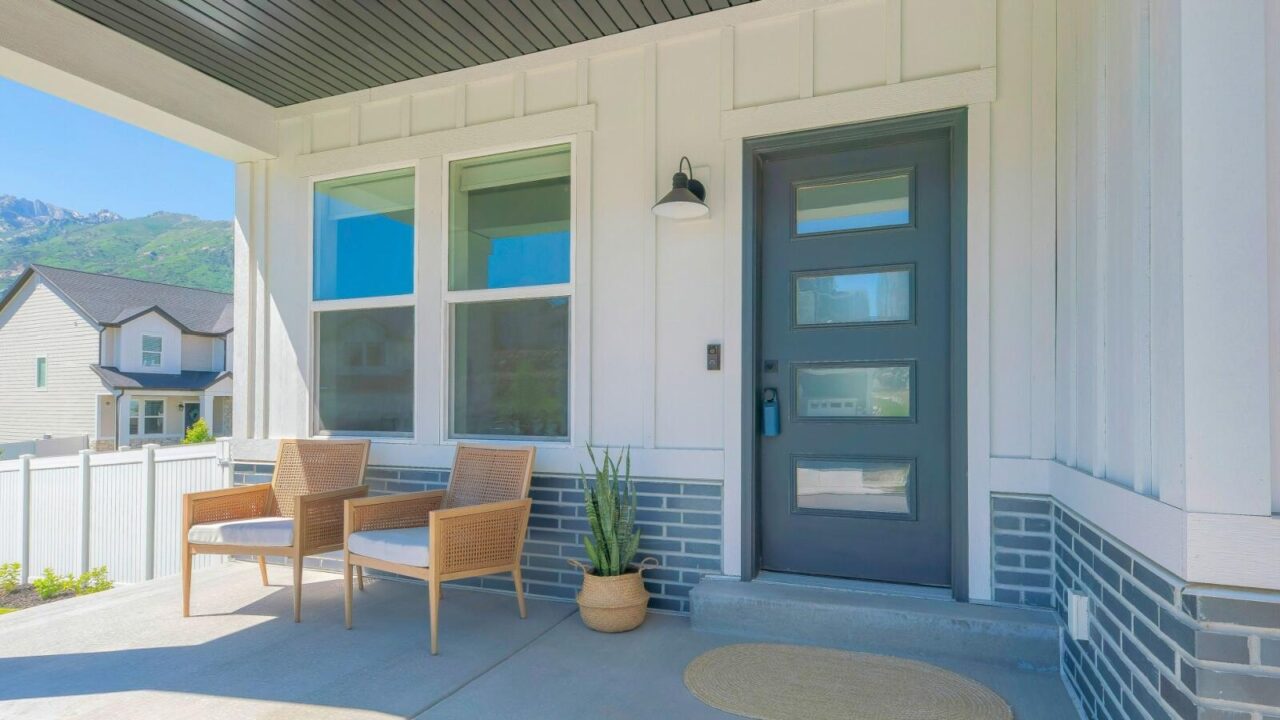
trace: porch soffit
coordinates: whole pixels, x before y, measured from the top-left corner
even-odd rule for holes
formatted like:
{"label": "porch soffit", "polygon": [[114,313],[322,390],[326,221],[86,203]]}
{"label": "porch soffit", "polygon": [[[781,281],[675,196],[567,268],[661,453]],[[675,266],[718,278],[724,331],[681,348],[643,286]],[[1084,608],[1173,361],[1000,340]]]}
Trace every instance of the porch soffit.
{"label": "porch soffit", "polygon": [[294,0],[119,0],[110,4],[92,0],[54,0],[61,5],[276,108],[507,59],[755,1],[743,0],[385,0],[374,2]]}

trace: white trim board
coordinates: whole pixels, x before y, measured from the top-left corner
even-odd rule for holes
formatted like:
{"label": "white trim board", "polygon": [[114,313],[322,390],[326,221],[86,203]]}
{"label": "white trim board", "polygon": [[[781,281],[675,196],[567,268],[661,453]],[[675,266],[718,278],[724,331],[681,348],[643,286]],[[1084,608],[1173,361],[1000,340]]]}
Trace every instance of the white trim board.
{"label": "white trim board", "polygon": [[847,124],[993,102],[996,98],[996,69],[992,67],[942,76],[736,109],[721,111],[721,135],[725,140],[792,132],[798,129]]}
{"label": "white trim board", "polygon": [[579,133],[594,131],[596,127],[596,107],[593,103],[568,108],[427,133],[316,152],[297,156],[294,167],[297,175],[309,177],[345,172],[352,169],[405,162],[410,159],[472,152],[488,148],[542,143],[547,138],[575,136]]}
{"label": "white trim board", "polygon": [[1027,460],[1048,466],[1050,477],[1050,494],[1062,504],[1170,572],[1189,583],[1280,590],[1280,517],[1188,512],[1051,460]]}

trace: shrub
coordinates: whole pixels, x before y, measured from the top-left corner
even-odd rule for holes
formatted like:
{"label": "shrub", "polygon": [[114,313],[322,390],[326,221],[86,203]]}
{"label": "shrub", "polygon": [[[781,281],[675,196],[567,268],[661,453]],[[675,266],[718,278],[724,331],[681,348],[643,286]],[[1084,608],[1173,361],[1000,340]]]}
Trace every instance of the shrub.
{"label": "shrub", "polygon": [[67,583],[73,581],[71,576],[62,577],[56,574],[52,568],[45,568],[41,577],[34,579],[32,584],[41,599],[48,600],[53,598],[67,590]]}
{"label": "shrub", "polygon": [[73,593],[77,595],[85,595],[103,591],[113,588],[113,583],[107,577],[107,568],[102,565],[78,576],[71,574],[60,576],[55,573],[52,568],[45,568],[42,576],[33,580],[32,584],[40,598],[48,600],[65,593]]}
{"label": "shrub", "polygon": [[211,442],[216,439],[203,418],[200,418],[187,429],[185,436],[183,440],[183,444],[191,444]]}
{"label": "shrub", "polygon": [[86,595],[107,590],[113,588],[113,582],[108,579],[106,566],[100,566],[80,575],[75,579],[73,589],[76,595]]}
{"label": "shrub", "polygon": [[0,564],[0,593],[7,594],[16,590],[19,585],[21,564],[16,563]]}

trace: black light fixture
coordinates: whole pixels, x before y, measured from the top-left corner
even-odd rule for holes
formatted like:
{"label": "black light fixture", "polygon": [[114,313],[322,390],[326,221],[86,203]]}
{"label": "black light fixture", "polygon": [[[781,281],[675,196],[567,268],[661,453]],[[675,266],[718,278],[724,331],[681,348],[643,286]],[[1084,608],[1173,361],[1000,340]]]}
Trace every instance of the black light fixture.
{"label": "black light fixture", "polygon": [[[702,183],[692,178],[692,166],[687,156],[681,158],[677,173],[673,175],[672,189],[653,206],[652,210],[657,216],[673,219],[689,219],[705,216],[710,212],[705,202],[706,192]],[[685,166],[689,168],[689,173],[682,172]]]}

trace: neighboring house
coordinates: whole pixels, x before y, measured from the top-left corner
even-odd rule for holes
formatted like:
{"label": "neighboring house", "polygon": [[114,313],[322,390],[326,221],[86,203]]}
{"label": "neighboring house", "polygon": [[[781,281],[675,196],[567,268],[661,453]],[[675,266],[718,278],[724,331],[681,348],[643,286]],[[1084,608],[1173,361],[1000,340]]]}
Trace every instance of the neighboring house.
{"label": "neighboring house", "polygon": [[0,442],[23,441],[46,436],[88,435],[94,448],[113,449],[117,446],[177,442],[197,419],[203,417],[216,435],[231,432],[231,374],[228,367],[232,333],[232,297],[228,294],[32,264],[0,300]]}
{"label": "neighboring house", "polygon": [[[787,573],[796,588],[821,575],[929,587],[959,601],[1053,607],[1064,621],[1076,594],[1090,600],[1061,653],[1063,671],[1091,717],[1280,717],[1280,380],[1280,1],[809,0],[523,3],[509,22],[486,3],[428,3],[423,13],[345,12],[342,3],[305,3],[314,25],[285,28],[267,12],[237,12],[234,25],[208,22],[201,4],[169,1],[163,26],[112,3],[0,1],[7,14],[0,35],[14,77],[236,161],[234,452],[242,480],[265,469],[282,437],[370,436],[371,485],[391,491],[437,487],[460,441],[538,445],[527,581],[531,593],[572,599],[580,576],[564,568],[585,527],[575,490],[588,445],[630,446],[640,487],[654,607],[696,613],[714,574],[755,581],[765,572]],[[693,202],[653,215],[684,155],[706,188],[706,215]],[[755,627],[794,628],[798,614]]]}

